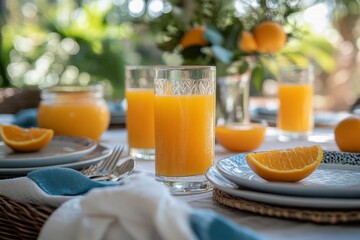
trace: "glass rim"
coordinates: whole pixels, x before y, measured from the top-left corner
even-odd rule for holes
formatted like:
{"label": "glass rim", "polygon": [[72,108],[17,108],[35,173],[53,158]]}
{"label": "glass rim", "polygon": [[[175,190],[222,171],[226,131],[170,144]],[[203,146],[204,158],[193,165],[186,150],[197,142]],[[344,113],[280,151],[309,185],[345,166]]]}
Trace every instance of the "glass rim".
{"label": "glass rim", "polygon": [[310,64],[305,66],[291,65],[287,66],[283,66],[279,68],[279,71],[290,71],[294,70],[303,71],[308,71],[313,70],[313,66],[314,65]]}
{"label": "glass rim", "polygon": [[180,66],[162,65],[155,65],[154,68],[156,70],[164,70],[162,71],[170,70],[178,70],[182,71],[195,70],[208,70],[206,69],[212,70],[216,70],[216,67],[215,66],[199,65],[184,65]]}
{"label": "glass rim", "polygon": [[150,65],[125,65],[125,69],[127,70],[131,70],[146,69],[154,69],[154,66]]}
{"label": "glass rim", "polygon": [[102,94],[104,90],[104,88],[103,84],[99,84],[93,83],[95,84],[81,85],[75,85],[77,84],[71,85],[56,85],[45,88],[41,90],[44,93],[76,93],[87,92],[100,93]]}

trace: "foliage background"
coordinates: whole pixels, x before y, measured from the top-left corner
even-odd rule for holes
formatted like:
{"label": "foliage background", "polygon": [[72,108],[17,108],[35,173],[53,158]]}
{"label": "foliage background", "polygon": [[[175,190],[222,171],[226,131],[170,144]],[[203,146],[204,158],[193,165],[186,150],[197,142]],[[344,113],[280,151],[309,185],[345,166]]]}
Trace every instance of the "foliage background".
{"label": "foliage background", "polygon": [[[334,69],[335,63],[333,56],[335,49],[327,39],[314,33],[307,27],[299,26],[295,16],[306,8],[302,1],[276,0],[234,1],[242,4],[238,12],[233,1],[218,1],[206,0],[180,1],[172,0],[174,8],[171,12],[145,22],[158,32],[157,45],[162,51],[178,56],[182,65],[215,65],[219,76],[223,76],[236,73],[241,74],[248,70],[250,65],[254,65],[252,71],[252,95],[261,93],[263,80],[268,78],[275,79],[279,66],[292,64],[301,65],[315,64],[317,68],[328,73]],[[239,49],[238,44],[241,39],[241,31],[251,31],[260,23],[266,20],[274,21],[285,27],[288,37],[288,42],[285,48],[275,54],[248,53]],[[181,48],[181,40],[187,31],[200,26],[206,26],[205,36],[210,43],[205,46],[193,46]]]}
{"label": "foliage background", "polygon": [[[0,51],[0,88],[9,86],[31,88],[41,88],[57,83],[79,82],[85,84],[92,82],[104,82],[107,86],[107,97],[115,99],[123,99],[124,83],[124,64],[157,64],[180,63],[178,55],[160,51],[167,45],[158,45],[164,38],[164,30],[180,34],[195,23],[200,23],[207,17],[215,19],[212,12],[221,8],[213,8],[220,4],[240,4],[245,10],[239,13],[244,18],[248,15],[248,19],[240,26],[249,30],[254,23],[263,19],[270,13],[276,16],[275,11],[282,14],[277,21],[287,20],[285,26],[288,33],[296,34],[293,28],[310,33],[295,35],[274,61],[294,61],[301,63],[310,59],[317,67],[317,98],[320,108],[335,110],[347,109],[360,96],[359,45],[360,1],[330,0],[289,1],[261,0],[248,1],[244,0],[223,1],[211,0],[173,0],[169,1],[161,0],[167,10],[155,16],[150,15],[147,6],[159,0],[73,0],[0,0],[0,20],[1,28]],[[326,8],[329,25],[320,32],[314,33],[314,25],[304,23],[304,11],[288,14],[284,11],[286,4],[307,3],[304,8],[320,6]],[[264,72],[264,79],[274,79],[274,66],[270,60],[265,58],[260,62],[270,70]],[[145,4],[145,10],[136,16],[130,14],[129,7],[133,2]],[[194,3],[205,2],[207,7],[193,10]],[[192,23],[188,15],[204,14]],[[181,31],[171,27],[166,30],[165,26],[179,26]],[[205,10],[197,14],[198,10]]]}
{"label": "foliage background", "polygon": [[[130,17],[125,9],[111,1],[77,1],[65,0],[60,2],[56,1],[35,0],[31,1],[7,1],[1,0],[2,19],[1,66],[0,70],[1,76],[0,83],[2,87],[10,86],[31,88],[36,87],[42,88],[55,84],[67,84],[76,83],[85,84],[97,82],[103,82],[107,87],[107,96],[114,98],[124,98],[124,65],[129,64],[147,64],[162,60],[156,59],[157,52],[147,51],[152,48],[147,46],[146,41],[153,42],[150,34],[140,36],[136,34],[137,28],[132,26]],[[139,46],[140,39],[144,44]]]}

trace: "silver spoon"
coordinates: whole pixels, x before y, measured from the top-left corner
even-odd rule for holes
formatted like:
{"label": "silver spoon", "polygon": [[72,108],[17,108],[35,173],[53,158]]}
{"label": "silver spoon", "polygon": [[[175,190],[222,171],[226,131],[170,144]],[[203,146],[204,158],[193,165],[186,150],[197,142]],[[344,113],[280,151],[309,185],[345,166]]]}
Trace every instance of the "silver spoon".
{"label": "silver spoon", "polygon": [[114,170],[109,173],[101,175],[93,176],[90,177],[90,179],[98,181],[112,181],[116,182],[128,176],[135,171],[135,162],[133,158],[130,157],[124,161],[119,165],[117,165],[114,169]]}

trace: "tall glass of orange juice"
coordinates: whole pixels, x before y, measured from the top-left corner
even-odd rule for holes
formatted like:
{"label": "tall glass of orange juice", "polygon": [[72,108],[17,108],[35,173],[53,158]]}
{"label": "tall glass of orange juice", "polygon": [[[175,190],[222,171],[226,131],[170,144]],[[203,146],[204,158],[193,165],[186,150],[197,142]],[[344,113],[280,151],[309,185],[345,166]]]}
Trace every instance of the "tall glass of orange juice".
{"label": "tall glass of orange juice", "polygon": [[191,193],[205,191],[212,189],[204,175],[208,168],[213,164],[215,139],[214,137],[215,115],[215,67],[207,66],[184,66],[180,67],[164,66],[157,66],[155,71],[155,159],[156,179],[162,183],[168,186],[173,194]]}
{"label": "tall glass of orange juice", "polygon": [[153,87],[154,79],[154,69],[150,66],[126,66],[125,73],[126,78],[125,82],[126,84],[125,93],[127,104],[127,119],[126,124],[128,136],[128,143],[130,155],[136,158],[153,160],[155,156],[155,147],[154,124],[154,91]]}
{"label": "tall glass of orange juice", "polygon": [[277,119],[277,125],[279,132],[278,140],[283,141],[287,141],[299,138],[305,138],[312,132],[313,126],[313,101],[314,89],[313,84],[314,78],[311,66],[306,68],[305,68],[291,67],[280,69],[278,77],[279,86],[278,89],[279,109]]}
{"label": "tall glass of orange juice", "polygon": [[109,125],[110,119],[110,113],[106,102],[103,98],[103,86],[98,84],[82,86],[80,85],[59,85],[44,89],[43,89],[41,94],[42,100],[39,106],[37,119],[40,127],[45,128],[53,129],[56,135],[61,135],[87,137],[98,141]]}

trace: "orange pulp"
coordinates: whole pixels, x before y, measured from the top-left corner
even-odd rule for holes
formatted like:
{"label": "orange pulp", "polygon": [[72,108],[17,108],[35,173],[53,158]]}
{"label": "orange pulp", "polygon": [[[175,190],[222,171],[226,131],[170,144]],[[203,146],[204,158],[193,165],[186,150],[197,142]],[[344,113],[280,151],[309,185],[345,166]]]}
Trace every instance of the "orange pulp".
{"label": "orange pulp", "polygon": [[235,124],[229,124],[222,126],[216,126],[216,138],[219,144],[228,150],[236,152],[248,152],[256,149],[262,144],[265,139],[266,125],[262,124],[257,124],[253,123],[249,124],[239,124],[233,123]]}
{"label": "orange pulp", "polygon": [[211,95],[182,95],[180,96],[155,96],[155,141],[156,145],[155,152],[155,160],[156,174],[158,175],[171,177],[188,176],[204,174],[208,168],[212,165],[214,157],[214,151],[215,97]]}
{"label": "orange pulp", "polygon": [[131,88],[126,90],[127,108],[127,124],[128,140],[128,144],[130,148],[137,148],[144,149],[148,148],[153,149],[155,148],[154,119],[154,93],[153,89],[139,89]]}
{"label": "orange pulp", "polygon": [[308,132],[312,130],[313,124],[313,84],[280,84],[279,86],[278,93],[280,104],[278,115],[277,123],[279,129],[286,131],[295,132]]}

